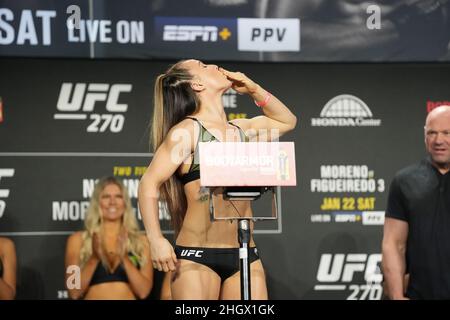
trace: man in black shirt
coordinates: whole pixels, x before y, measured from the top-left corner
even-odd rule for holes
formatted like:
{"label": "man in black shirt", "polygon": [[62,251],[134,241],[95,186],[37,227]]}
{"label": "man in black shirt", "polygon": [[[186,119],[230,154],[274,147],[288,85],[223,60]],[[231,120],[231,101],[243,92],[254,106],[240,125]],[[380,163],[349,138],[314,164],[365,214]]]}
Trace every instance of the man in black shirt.
{"label": "man in black shirt", "polygon": [[[390,188],[384,228],[384,235],[382,245],[383,260],[382,264],[387,288],[387,295],[392,299],[450,299],[450,149],[450,106],[440,106],[429,113],[425,126],[425,144],[429,157],[418,164],[406,168],[398,172],[392,182]],[[407,288],[404,287],[403,278],[407,272],[410,276]]]}

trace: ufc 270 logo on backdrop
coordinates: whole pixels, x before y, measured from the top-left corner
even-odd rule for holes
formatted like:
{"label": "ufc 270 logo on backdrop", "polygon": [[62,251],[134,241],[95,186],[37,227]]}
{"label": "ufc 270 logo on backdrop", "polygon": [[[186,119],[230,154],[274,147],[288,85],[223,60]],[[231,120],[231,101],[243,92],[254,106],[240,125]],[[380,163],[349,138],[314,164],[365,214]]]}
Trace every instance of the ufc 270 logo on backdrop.
{"label": "ufc 270 logo on backdrop", "polygon": [[86,131],[95,133],[109,131],[115,133],[121,132],[123,128],[125,120],[124,114],[128,111],[128,104],[119,102],[125,100],[122,96],[132,91],[132,84],[85,83],[63,83],[60,90],[57,105],[57,111],[54,115],[54,120],[90,120],[90,124],[87,126]]}
{"label": "ufc 270 logo on backdrop", "polygon": [[[348,300],[377,300],[381,299],[383,291],[382,286],[383,277],[379,266],[381,262],[381,254],[353,254],[355,253],[345,254],[344,253],[334,254],[326,253],[321,255],[320,261],[317,274],[317,283],[314,288],[315,291],[326,291],[330,292],[334,291],[351,292],[347,297]],[[357,275],[363,276],[365,283],[361,284],[357,283],[355,279]]]}
{"label": "ufc 270 logo on backdrop", "polygon": [[[2,217],[5,211],[6,207],[6,203],[4,199],[8,198],[10,190],[6,189],[0,188],[0,218]],[[1,183],[2,178],[9,177],[13,177],[15,172],[15,169],[11,168],[0,168],[0,181]]]}

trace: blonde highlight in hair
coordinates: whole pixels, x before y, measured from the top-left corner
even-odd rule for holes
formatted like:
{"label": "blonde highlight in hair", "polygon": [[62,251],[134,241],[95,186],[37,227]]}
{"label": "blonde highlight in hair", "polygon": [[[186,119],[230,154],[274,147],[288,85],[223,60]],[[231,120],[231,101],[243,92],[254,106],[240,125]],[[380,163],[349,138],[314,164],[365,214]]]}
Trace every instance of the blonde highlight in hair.
{"label": "blonde highlight in hair", "polygon": [[[154,153],[160,145],[161,145],[171,128],[193,113],[198,110],[199,102],[198,98],[191,86],[191,81],[194,77],[182,66],[183,60],[168,69],[165,73],[158,76],[155,81],[154,94],[154,108],[150,136],[151,143]],[[160,187],[161,200],[164,201],[170,214],[175,233],[177,235],[181,227],[187,207],[187,202],[182,183],[175,174]]]}
{"label": "blonde highlight in hair", "polygon": [[[144,244],[143,244],[134,210],[131,204],[131,201],[127,189],[121,181],[114,177],[103,177],[96,184],[92,195],[90,201],[85,221],[85,230],[82,234],[82,245],[80,253],[80,258],[81,266],[84,266],[93,253],[92,248],[93,235],[96,233],[100,235],[102,234],[102,228],[103,218],[100,206],[100,200],[101,194],[106,187],[107,186],[113,184],[118,186],[121,191],[125,205],[125,210],[122,219],[122,227],[126,230],[128,237],[126,245],[127,250],[126,251],[131,253],[137,258],[140,265],[142,266],[147,263],[144,253]],[[106,261],[101,262],[106,266]]]}

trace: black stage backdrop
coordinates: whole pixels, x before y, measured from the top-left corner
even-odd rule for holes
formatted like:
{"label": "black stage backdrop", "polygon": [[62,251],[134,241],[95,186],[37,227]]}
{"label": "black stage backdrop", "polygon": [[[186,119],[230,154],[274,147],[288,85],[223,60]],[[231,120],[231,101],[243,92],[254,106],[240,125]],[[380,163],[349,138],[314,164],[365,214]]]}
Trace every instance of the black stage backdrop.
{"label": "black stage backdrop", "polygon": [[[297,129],[282,139],[296,142],[297,187],[281,189],[281,214],[278,222],[258,222],[255,236],[267,274],[270,299],[382,299],[380,264],[380,246],[388,186],[394,174],[400,168],[424,157],[423,124],[427,111],[439,104],[450,100],[450,66],[446,64],[278,64],[227,63],[223,67],[244,72],[285,102],[299,118]],[[18,255],[18,299],[67,299],[64,283],[64,253],[67,236],[82,227],[86,207],[96,179],[104,175],[114,175],[124,179],[136,207],[138,180],[151,159],[148,147],[148,125],[152,110],[153,78],[168,67],[171,62],[20,59],[0,60],[0,236],[7,236],[15,242]],[[253,117],[261,112],[248,97],[229,92],[224,98],[228,118]],[[166,213],[162,209],[160,219],[167,236],[172,238]],[[154,295],[160,290],[156,284]]]}

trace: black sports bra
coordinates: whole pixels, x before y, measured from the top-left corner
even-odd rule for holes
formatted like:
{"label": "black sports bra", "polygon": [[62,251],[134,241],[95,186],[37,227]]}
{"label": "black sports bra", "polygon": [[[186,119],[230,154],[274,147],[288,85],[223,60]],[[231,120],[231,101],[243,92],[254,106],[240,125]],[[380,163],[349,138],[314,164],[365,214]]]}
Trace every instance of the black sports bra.
{"label": "black sports bra", "polygon": [[[183,184],[186,184],[195,180],[200,179],[200,167],[198,147],[199,142],[205,142],[220,141],[205,128],[201,122],[201,121],[196,118],[192,117],[185,117],[196,121],[199,125],[200,129],[199,131],[199,135],[196,146],[194,151],[194,155],[193,160],[187,173],[183,174],[180,178]],[[240,137],[242,142],[247,142],[248,138],[240,127],[230,122],[228,122],[232,125],[238,128],[240,133]]]}
{"label": "black sports bra", "polygon": [[[115,270],[111,273],[106,269],[100,261],[95,270],[90,282],[90,286],[102,283],[111,282],[129,282],[126,272],[121,264],[118,265]],[[140,267],[136,257],[130,253],[128,255],[130,259],[139,269]]]}

